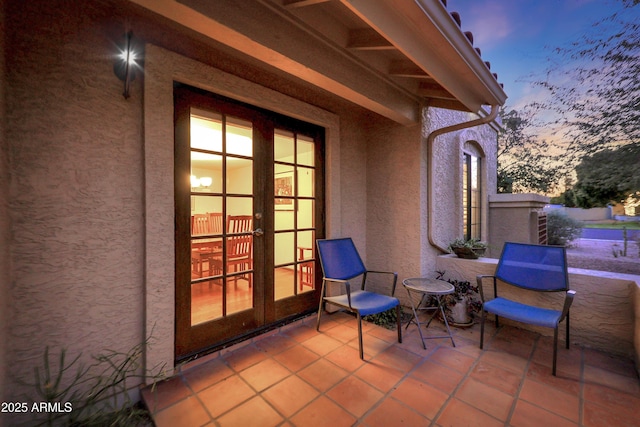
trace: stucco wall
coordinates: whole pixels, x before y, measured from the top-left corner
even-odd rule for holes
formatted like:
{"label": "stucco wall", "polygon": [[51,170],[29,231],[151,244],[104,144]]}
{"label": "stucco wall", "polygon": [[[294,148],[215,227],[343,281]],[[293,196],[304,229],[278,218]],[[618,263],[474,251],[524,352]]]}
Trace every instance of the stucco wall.
{"label": "stucco wall", "polygon": [[[105,34],[104,10],[95,4],[80,2],[71,7],[50,2],[13,2],[7,4],[7,51],[6,82],[7,102],[6,118],[11,180],[9,195],[12,225],[10,245],[12,278],[10,296],[7,365],[11,367],[8,389],[15,400],[24,390],[21,381],[32,382],[33,367],[41,364],[45,348],[49,346],[54,355],[66,347],[70,358],[82,352],[81,362],[89,364],[91,356],[108,349],[126,351],[143,341],[143,261],[142,119],[140,83],[134,85],[132,99],[122,98],[122,84],[113,75],[110,53],[114,44]],[[115,14],[112,22],[126,22]]]}
{"label": "stucco wall", "polygon": [[[463,158],[466,143],[471,142],[479,150],[482,157],[481,166],[482,209],[481,230],[481,239],[488,239],[489,222],[488,217],[489,208],[488,203],[488,196],[496,193],[497,131],[489,125],[483,125],[464,129],[439,136],[435,139],[433,149],[435,173],[436,178],[431,188],[434,193],[434,206],[429,208],[429,212],[434,215],[434,222],[433,238],[439,246],[446,248],[451,241],[463,235],[462,177],[463,169]],[[435,108],[427,108],[424,113],[423,135],[425,139],[432,131],[457,123],[466,122],[477,118],[474,114],[446,110]]]}

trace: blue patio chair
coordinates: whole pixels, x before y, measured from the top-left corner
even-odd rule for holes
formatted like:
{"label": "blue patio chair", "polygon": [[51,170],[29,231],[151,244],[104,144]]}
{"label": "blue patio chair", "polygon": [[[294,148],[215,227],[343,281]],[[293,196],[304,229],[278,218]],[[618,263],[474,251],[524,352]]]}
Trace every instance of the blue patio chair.
{"label": "blue patio chair", "polygon": [[[362,333],[362,316],[380,313],[396,307],[397,321],[398,342],[402,343],[401,317],[399,300],[394,296],[397,280],[397,273],[367,270],[364,265],[351,238],[341,238],[343,239],[317,240],[317,246],[323,272],[323,278],[317,320],[317,330],[319,331],[322,312],[326,302],[333,304],[356,314],[358,323],[359,348],[360,358],[364,360]],[[371,273],[387,275],[392,279],[391,296],[370,292],[365,290],[367,278]],[[344,284],[347,293],[335,296],[326,296],[326,286],[330,282]],[[349,281],[362,275],[362,281],[359,290],[353,290]]]}
{"label": "blue patio chair", "polygon": [[[568,277],[566,257],[566,251],[564,247],[516,243],[506,242],[504,247],[494,276],[481,275],[477,276],[477,281],[483,306],[481,317],[481,327],[480,348],[483,349],[484,327],[486,312],[495,314],[496,327],[499,327],[499,317],[503,317],[520,322],[554,329],[554,345],[552,374],[556,376],[556,369],[558,334],[559,323],[566,319],[566,348],[569,349],[570,341],[570,331],[569,310],[576,292],[568,289]],[[529,305],[498,296],[498,282],[503,282],[507,284],[531,291],[544,292],[564,292],[564,302],[562,310],[558,310]],[[482,283],[483,278],[493,278],[494,299],[485,300]]]}

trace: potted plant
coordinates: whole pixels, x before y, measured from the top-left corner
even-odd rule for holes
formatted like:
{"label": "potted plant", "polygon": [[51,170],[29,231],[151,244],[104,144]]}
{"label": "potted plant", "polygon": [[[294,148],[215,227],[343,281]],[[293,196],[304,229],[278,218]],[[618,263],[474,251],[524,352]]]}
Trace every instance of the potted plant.
{"label": "potted plant", "polygon": [[450,243],[448,249],[452,252],[456,254],[459,258],[472,259],[476,259],[481,256],[483,256],[487,248],[487,243],[479,240],[480,239],[472,238],[467,240],[459,238]]}
{"label": "potted plant", "polygon": [[[479,298],[479,291],[477,286],[473,286],[469,281],[450,279],[446,280],[454,286],[454,292],[450,294],[441,297],[442,306],[448,321],[451,325],[460,327],[471,326],[473,323],[473,317],[483,308]],[[437,279],[443,280],[444,272],[439,271]]]}

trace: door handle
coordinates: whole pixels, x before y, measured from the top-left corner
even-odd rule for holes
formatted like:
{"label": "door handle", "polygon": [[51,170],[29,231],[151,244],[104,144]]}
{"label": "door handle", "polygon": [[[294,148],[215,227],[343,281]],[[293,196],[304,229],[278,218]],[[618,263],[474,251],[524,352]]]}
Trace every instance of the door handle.
{"label": "door handle", "polygon": [[257,229],[252,231],[252,234],[255,236],[259,237],[263,235],[264,233],[264,232],[261,228],[257,228]]}

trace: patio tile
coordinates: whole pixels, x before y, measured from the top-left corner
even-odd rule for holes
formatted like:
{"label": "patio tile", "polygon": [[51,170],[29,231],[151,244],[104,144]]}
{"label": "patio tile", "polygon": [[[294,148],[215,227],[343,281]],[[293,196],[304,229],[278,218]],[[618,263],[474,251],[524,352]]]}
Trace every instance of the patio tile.
{"label": "patio tile", "polygon": [[[312,328],[313,318],[273,331],[263,338],[222,351],[184,366],[174,378],[143,389],[141,394],[157,426],[192,426],[258,425],[297,426],[369,426],[406,425],[442,427],[447,426],[599,426],[640,426],[637,410],[640,405],[640,384],[632,361],[573,346],[570,350],[559,350],[557,378],[551,374],[550,339],[506,326],[499,330],[494,340],[488,341],[488,349],[480,350],[477,341],[479,325],[462,331],[454,330],[457,347],[453,348],[448,340],[427,340],[428,350],[422,349],[416,328],[406,331],[402,345],[394,341],[396,336],[368,323],[365,337],[366,361],[359,359],[355,321],[351,315],[329,316],[332,333],[318,333]],[[354,339],[344,342],[337,338],[352,333]],[[513,351],[520,342],[527,351]]]}
{"label": "patio tile", "polygon": [[476,360],[472,357],[466,355],[456,350],[444,347],[440,347],[430,356],[430,360],[444,365],[461,373],[466,374]]}
{"label": "patio tile", "polygon": [[504,423],[477,409],[457,399],[452,399],[446,406],[444,410],[436,420],[437,426],[448,427],[457,427],[461,426],[470,427],[503,427]]}
{"label": "patio tile", "polygon": [[385,393],[389,391],[401,380],[404,375],[404,373],[396,369],[374,362],[370,362],[355,372],[356,376]]}
{"label": "patio tile", "polygon": [[343,345],[341,342],[325,334],[317,332],[315,336],[303,342],[302,345],[308,349],[321,356],[325,355],[331,351]]}
{"label": "patio tile", "polygon": [[359,358],[359,354],[358,350],[352,347],[348,346],[343,346],[334,350],[325,356],[325,359],[331,361],[336,365],[350,372],[352,372],[362,367],[366,362]]}
{"label": "patio tile", "polygon": [[142,394],[147,406],[151,412],[158,412],[177,402],[186,398],[192,394],[179,375],[158,383],[142,390]]}
{"label": "patio tile", "polygon": [[283,418],[267,403],[261,397],[257,396],[243,404],[218,419],[218,421],[221,427],[230,426],[247,426],[254,425],[258,421],[260,426],[267,427],[275,426],[282,422]]}
{"label": "patio tile", "polygon": [[186,427],[200,427],[207,423],[210,419],[209,415],[204,408],[198,398],[191,396],[159,412],[154,415],[155,427],[172,427],[178,425]]}
{"label": "patio tile", "polygon": [[423,427],[429,424],[429,420],[415,411],[392,398],[386,398],[383,402],[364,418],[364,422],[367,426],[374,427],[402,426],[413,427]]}
{"label": "patio tile", "polygon": [[610,388],[638,395],[640,395],[640,385],[637,378],[619,374],[614,372],[586,365],[584,366],[584,378],[586,383],[592,383],[606,386]]}
{"label": "patio tile", "polygon": [[300,345],[296,345],[274,356],[274,359],[293,372],[297,372],[320,358],[320,356]]}
{"label": "patio tile", "polygon": [[303,380],[295,376],[291,376],[265,391],[262,395],[273,407],[287,418],[305,406],[319,395],[319,392]]}
{"label": "patio tile", "polygon": [[422,358],[397,346],[390,346],[378,355],[375,359],[376,362],[399,370],[407,372],[413,369],[417,364],[421,362]]}
{"label": "patio tile", "polygon": [[409,377],[404,380],[392,393],[391,396],[423,415],[429,419],[433,419],[443,405],[445,401],[449,398],[449,394],[441,391],[419,380]]}
{"label": "patio tile", "polygon": [[274,359],[267,359],[240,372],[240,376],[251,386],[258,391],[262,391],[285,378],[292,373]]}
{"label": "patio tile", "polygon": [[269,355],[274,355],[279,353],[297,344],[296,342],[290,338],[282,335],[272,335],[262,339],[260,339],[255,342],[255,346],[262,351]]}
{"label": "patio tile", "polygon": [[526,375],[527,379],[531,379],[541,383],[549,385],[573,395],[579,395],[581,387],[580,384],[580,379],[564,374],[562,370],[558,368],[557,376],[553,376],[551,367],[532,362],[529,365]]}
{"label": "patio tile", "polygon": [[342,407],[357,417],[360,417],[379,401],[384,395],[378,390],[359,379],[353,376],[349,376],[340,383],[327,392],[326,395],[332,399]]}
{"label": "patio tile", "polygon": [[485,344],[485,349],[480,356],[481,361],[509,370],[517,374],[523,373],[527,367],[528,363],[528,359],[508,353],[503,352],[498,349],[487,349]]}
{"label": "patio tile", "polygon": [[223,358],[230,367],[237,372],[239,372],[267,358],[267,354],[258,350],[254,345],[248,345],[224,355]]}
{"label": "patio tile", "polygon": [[218,359],[210,361],[184,371],[183,376],[185,380],[191,389],[196,392],[215,384],[220,381],[234,374],[234,371],[229,368],[219,357]]}
{"label": "patio tile", "polygon": [[622,358],[591,349],[584,349],[585,363],[586,365],[610,371],[619,374],[627,376],[635,376],[635,367],[632,360]]}
{"label": "patio tile", "polygon": [[320,359],[302,370],[298,374],[298,376],[304,379],[319,390],[323,392],[332,387],[348,375],[348,372],[332,363],[324,359]]}
{"label": "patio tile", "polygon": [[411,376],[428,383],[446,394],[451,394],[460,383],[464,377],[462,374],[454,370],[432,362],[428,360],[426,360],[411,373]]}
{"label": "patio tile", "polygon": [[514,397],[497,389],[486,385],[469,377],[462,385],[455,394],[456,398],[502,421],[506,421],[514,401]]}
{"label": "patio tile", "polygon": [[472,371],[471,376],[474,380],[498,389],[514,397],[520,388],[522,381],[523,373],[517,374],[513,372],[485,362],[479,362]]}
{"label": "patio tile", "polygon": [[346,427],[351,426],[356,422],[356,418],[340,407],[335,403],[326,397],[322,396],[315,400],[301,411],[291,418],[291,422],[296,426],[339,427]]}
{"label": "patio tile", "polygon": [[637,407],[629,411],[617,411],[610,407],[591,402],[585,402],[583,412],[583,425],[586,427],[600,427],[604,426],[609,427],[640,427],[640,419],[637,414]]}
{"label": "patio tile", "polygon": [[547,385],[527,379],[524,384],[521,392],[519,398],[575,422],[579,421],[580,404],[578,396],[570,394]]}
{"label": "patio tile", "polygon": [[198,393],[200,399],[210,414],[215,418],[254,396],[257,393],[238,376],[232,376]]}
{"label": "patio tile", "polygon": [[510,424],[514,427],[537,427],[542,426],[565,427],[573,427],[578,425],[578,424],[557,415],[553,413],[522,400],[519,400],[516,405]]}

